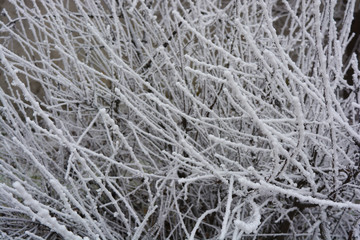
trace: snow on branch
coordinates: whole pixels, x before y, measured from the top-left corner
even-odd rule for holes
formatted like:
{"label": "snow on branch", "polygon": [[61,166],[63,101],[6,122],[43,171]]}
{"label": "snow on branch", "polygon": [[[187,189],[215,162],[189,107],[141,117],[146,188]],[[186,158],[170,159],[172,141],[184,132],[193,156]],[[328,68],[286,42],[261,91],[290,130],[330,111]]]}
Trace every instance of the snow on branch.
{"label": "snow on branch", "polygon": [[253,239],[270,236],[280,239],[291,239],[295,236],[318,238],[350,237],[359,232],[360,202],[359,182],[360,174],[360,74],[358,56],[346,48],[352,38],[351,21],[354,15],[355,0],[338,2],[329,0],[279,1],[140,0],[134,1],[100,0],[26,1],[5,1],[0,23],[0,235],[12,239],[182,239]]}

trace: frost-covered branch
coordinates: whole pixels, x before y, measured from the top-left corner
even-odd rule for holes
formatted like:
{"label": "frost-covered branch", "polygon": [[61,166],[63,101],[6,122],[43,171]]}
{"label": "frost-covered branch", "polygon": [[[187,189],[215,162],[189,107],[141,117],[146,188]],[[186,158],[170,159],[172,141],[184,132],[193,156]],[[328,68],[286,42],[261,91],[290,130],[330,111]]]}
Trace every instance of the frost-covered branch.
{"label": "frost-covered branch", "polygon": [[271,236],[281,239],[299,237],[318,238],[352,236],[359,231],[360,101],[358,57],[345,51],[352,35],[350,30],[355,1],[339,2],[327,0],[303,1],[183,0],[162,1],[74,0],[35,1],[11,0],[2,12],[0,23],[0,207],[0,237],[27,239],[185,239],[243,239]]}

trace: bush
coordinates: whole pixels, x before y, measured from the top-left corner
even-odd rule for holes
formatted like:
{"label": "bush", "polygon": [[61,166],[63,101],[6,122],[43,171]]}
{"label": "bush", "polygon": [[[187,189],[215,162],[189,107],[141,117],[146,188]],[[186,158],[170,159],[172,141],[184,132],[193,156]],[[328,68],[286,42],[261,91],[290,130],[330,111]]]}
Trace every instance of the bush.
{"label": "bush", "polygon": [[[346,53],[355,1],[340,2],[332,1],[175,1],[62,0],[40,1],[11,0],[13,5],[3,10],[0,25],[1,86],[0,91],[0,232],[4,238],[39,239],[311,239],[349,238],[358,236],[360,219],[359,167],[360,162],[359,87],[359,70],[356,56]],[[350,79],[345,77],[350,68],[353,74]]]}

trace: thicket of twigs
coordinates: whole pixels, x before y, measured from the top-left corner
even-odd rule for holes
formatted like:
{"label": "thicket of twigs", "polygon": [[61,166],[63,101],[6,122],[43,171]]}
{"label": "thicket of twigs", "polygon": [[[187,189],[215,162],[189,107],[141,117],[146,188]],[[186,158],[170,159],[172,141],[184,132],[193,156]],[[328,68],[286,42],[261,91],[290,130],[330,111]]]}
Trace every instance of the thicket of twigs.
{"label": "thicket of twigs", "polygon": [[[360,212],[359,169],[360,132],[359,119],[360,101],[357,57],[344,53],[351,36],[350,29],[355,1],[348,0],[346,4],[316,0],[288,1],[262,0],[258,1],[176,0],[169,1],[71,0],[31,1],[13,0],[12,13],[3,10],[0,25],[0,82],[0,233],[3,238],[41,239],[296,239],[328,239],[340,236],[344,239],[359,236]],[[349,71],[353,72],[351,80],[343,77]]]}

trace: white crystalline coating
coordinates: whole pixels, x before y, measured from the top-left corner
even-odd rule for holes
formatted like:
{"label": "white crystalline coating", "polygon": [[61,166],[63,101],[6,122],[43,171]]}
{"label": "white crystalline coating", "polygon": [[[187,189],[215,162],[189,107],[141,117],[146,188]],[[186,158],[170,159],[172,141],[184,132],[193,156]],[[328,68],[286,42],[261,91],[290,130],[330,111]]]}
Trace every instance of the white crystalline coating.
{"label": "white crystalline coating", "polygon": [[115,87],[115,92],[117,95],[121,95],[120,89],[116,88]]}
{"label": "white crystalline coating", "polygon": [[99,112],[101,115],[105,115],[106,114],[106,110],[107,109],[103,108],[99,110]]}
{"label": "white crystalline coating", "polygon": [[237,218],[234,222],[235,226],[239,228],[241,230],[248,234],[256,232],[256,231],[261,223],[261,217],[259,207],[253,202],[251,203],[253,214],[250,220],[246,222],[238,219]]}
{"label": "white crystalline coating", "polygon": [[33,198],[25,189],[21,184],[21,183],[17,181],[13,183],[13,187],[17,190],[20,196],[24,199],[24,203],[30,207],[35,211],[39,221],[43,224],[49,227],[67,239],[81,240],[82,238],[78,236],[67,230],[67,228],[63,225],[59,224],[56,218],[50,216],[49,210],[43,208],[42,204]]}
{"label": "white crystalline coating", "polygon": [[22,186],[20,182],[17,181],[13,183],[13,187],[17,189],[19,193],[23,194],[25,191],[25,190]]}
{"label": "white crystalline coating", "polygon": [[114,118],[113,120],[107,112],[106,114],[106,109],[103,108],[99,110],[99,112],[102,116],[104,120],[105,123],[109,125],[112,130],[118,133],[119,131],[119,126],[115,123]]}
{"label": "white crystalline coating", "polygon": [[[4,221],[9,232],[17,232],[20,225],[25,231],[24,238],[46,239],[50,231],[65,239],[77,239],[77,234],[86,239],[239,239],[244,238],[255,239],[273,233],[283,236],[298,236],[318,238],[357,235],[360,216],[358,181],[355,177],[357,170],[360,139],[359,129],[360,97],[357,93],[360,74],[357,56],[348,48],[356,0],[340,1],[319,0],[311,1],[283,1],[279,4],[269,4],[265,1],[208,1],[149,0],[121,1],[114,0],[58,1],[32,1],[31,6],[23,6],[23,1],[11,0],[11,15],[0,19],[1,32],[0,49],[0,209],[0,223]],[[286,233],[278,223],[284,220],[291,226]],[[33,222],[44,226],[49,231],[38,231]]]}
{"label": "white crystalline coating", "polygon": [[233,81],[233,77],[231,72],[229,70],[225,70],[227,71],[224,71],[224,75],[229,81]]}
{"label": "white crystalline coating", "polygon": [[269,65],[275,68],[278,68],[278,62],[276,57],[273,52],[270,51],[266,49],[264,51],[264,55],[265,55],[267,62],[268,60]]}

